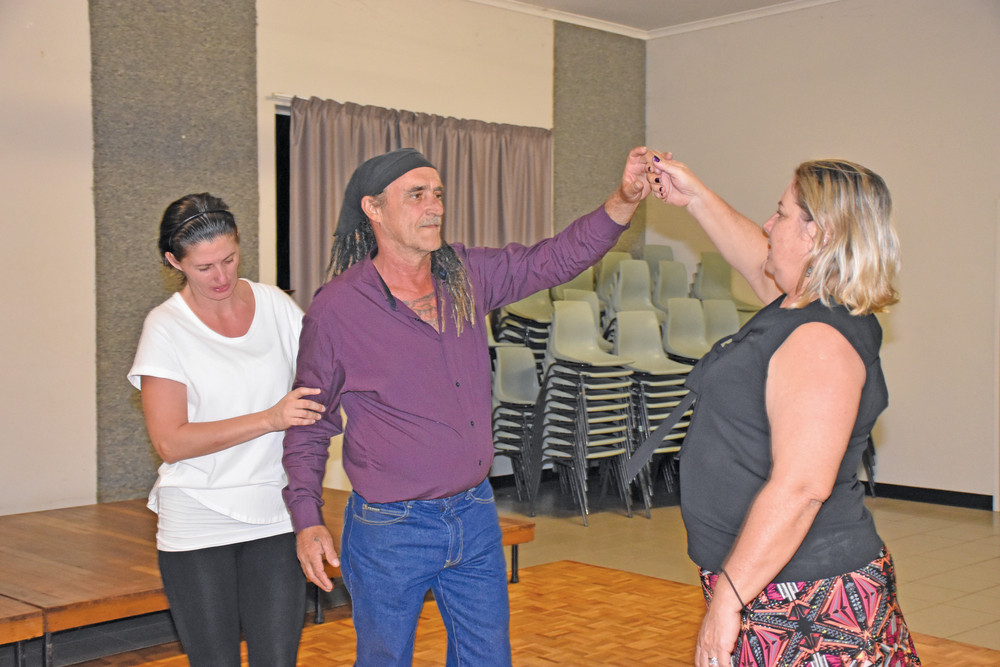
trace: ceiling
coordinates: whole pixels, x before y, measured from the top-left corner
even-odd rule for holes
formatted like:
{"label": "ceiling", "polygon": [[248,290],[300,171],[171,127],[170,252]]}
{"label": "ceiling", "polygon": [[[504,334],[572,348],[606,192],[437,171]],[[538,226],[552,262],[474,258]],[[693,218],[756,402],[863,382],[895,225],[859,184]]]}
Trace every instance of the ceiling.
{"label": "ceiling", "polygon": [[580,24],[639,37],[653,37],[681,30],[680,26],[693,27],[689,24],[710,24],[725,23],[803,8],[837,0],[472,0],[484,4],[488,4],[517,11],[547,16],[556,20]]}

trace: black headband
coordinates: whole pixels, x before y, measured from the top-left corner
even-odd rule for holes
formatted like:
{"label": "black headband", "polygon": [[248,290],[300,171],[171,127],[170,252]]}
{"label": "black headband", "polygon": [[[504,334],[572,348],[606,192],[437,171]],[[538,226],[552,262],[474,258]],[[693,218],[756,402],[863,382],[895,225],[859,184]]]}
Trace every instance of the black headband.
{"label": "black headband", "polygon": [[436,168],[423,154],[412,148],[403,148],[371,158],[356,169],[346,187],[335,234],[340,235],[352,234],[367,218],[360,203],[364,197],[378,195],[390,184],[404,174],[414,169],[422,167]]}
{"label": "black headband", "polygon": [[203,215],[206,215],[214,213],[229,213],[231,216],[231,212],[225,209],[214,209],[212,210],[202,211],[194,214],[185,219],[178,225],[178,230],[192,220]]}
{"label": "black headband", "polygon": [[201,216],[216,213],[226,213],[232,215],[231,211],[224,209],[213,209],[210,210],[198,212],[184,219],[174,230],[168,239],[167,247],[172,251],[174,241],[181,231],[183,231],[187,223]]}

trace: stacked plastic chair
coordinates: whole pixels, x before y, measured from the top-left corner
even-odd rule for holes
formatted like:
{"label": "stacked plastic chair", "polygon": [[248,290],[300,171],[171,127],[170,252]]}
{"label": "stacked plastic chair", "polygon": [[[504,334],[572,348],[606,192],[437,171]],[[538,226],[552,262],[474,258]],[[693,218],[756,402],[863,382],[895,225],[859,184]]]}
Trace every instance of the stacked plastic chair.
{"label": "stacked plastic chair", "polygon": [[[703,300],[728,300],[733,302],[738,313],[739,325],[745,324],[762,306],[742,277],[733,274],[732,268],[718,252],[705,251],[701,253],[701,258],[691,287],[690,296]],[[737,291],[745,294],[746,298],[737,295]]]}
{"label": "stacked plastic chair", "polygon": [[665,317],[664,311],[654,306],[651,300],[651,288],[649,266],[644,260],[622,260],[618,265],[604,322],[605,338],[613,342],[616,328],[615,314],[622,311],[647,310],[656,315],[658,321],[662,322]]}
{"label": "stacked plastic chair", "polygon": [[651,274],[655,273],[658,263],[665,260],[670,261],[674,260],[673,250],[671,246],[663,244],[645,244],[642,249],[641,254],[641,258],[648,263]]}
{"label": "stacked plastic chair", "polygon": [[535,421],[527,474],[533,514],[535,493],[542,467],[550,462],[559,476],[561,485],[572,492],[586,526],[590,510],[588,498],[588,474],[592,466],[596,466],[601,475],[602,489],[612,482],[617,488],[628,515],[632,517],[631,486],[625,479],[625,464],[631,450],[631,370],[626,365],[630,360],[606,353],[597,344],[598,335],[590,306],[582,301],[563,300],[554,303],[553,329],[547,353],[547,367],[535,413]]}
{"label": "stacked plastic chair", "polygon": [[[563,300],[572,300],[583,301],[590,305],[594,318],[594,324],[600,331],[602,319],[601,305],[596,293],[592,291],[567,288],[562,293]],[[606,352],[611,352],[613,346],[611,342],[600,336],[597,341],[600,348]]]}
{"label": "stacked plastic chair", "polygon": [[507,341],[498,341],[494,335],[493,312],[485,320],[486,331],[487,335],[487,343],[490,355],[491,365],[491,371],[495,371],[497,355],[496,350],[501,347],[518,346],[518,343]]}
{"label": "stacked plastic chair", "polygon": [[519,301],[510,304],[500,310],[495,336],[498,343],[509,342],[529,348],[534,354],[539,375],[543,368],[545,352],[550,334],[553,311],[552,301],[548,290],[541,290]]}
{"label": "stacked plastic chair", "polygon": [[632,259],[630,254],[626,252],[614,251],[608,251],[599,261],[596,266],[596,280],[595,289],[600,300],[605,304],[609,303],[614,283],[616,277],[617,265],[622,261]]}
{"label": "stacked plastic chair", "polygon": [[687,270],[682,262],[669,260],[660,260],[651,274],[652,289],[651,300],[654,306],[665,312],[667,308],[667,300],[670,298],[685,297],[689,296],[690,288]]}
{"label": "stacked plastic chair", "polygon": [[[660,328],[653,313],[646,311],[626,311],[618,314],[619,332],[615,345],[615,354],[631,359],[632,405],[635,434],[633,442],[636,446],[644,441],[677,406],[689,391],[683,386],[692,366],[672,360],[666,356],[661,345]],[[653,457],[640,476],[646,507],[651,506],[653,483],[658,471],[662,472],[668,492],[673,493],[676,487],[676,455],[680,450],[690,419],[690,410],[663,436],[663,443],[653,450]]]}
{"label": "stacked plastic chair", "polygon": [[726,299],[707,299],[702,302],[702,307],[705,325],[705,340],[710,347],[719,340],[737,332],[741,326],[740,319],[736,304],[732,300]]}
{"label": "stacked plastic chair", "polygon": [[662,346],[669,358],[682,363],[693,364],[711,349],[706,338],[705,323],[701,301],[695,298],[679,297],[668,299],[666,317],[662,332]]}
{"label": "stacked plastic chair", "polygon": [[498,347],[496,351],[496,365],[492,379],[492,393],[493,401],[492,422],[495,457],[505,457],[510,460],[519,501],[524,501],[528,498],[525,454],[530,448],[534,410],[540,387],[533,352],[526,347],[510,345]]}
{"label": "stacked plastic chair", "polygon": [[565,283],[555,286],[550,289],[550,294],[553,301],[564,299],[564,291],[567,289],[584,290],[593,292],[595,288],[593,267],[588,267],[576,277]]}
{"label": "stacked plastic chair", "polygon": [[697,268],[691,290],[691,296],[702,300],[709,299],[727,299],[732,300],[732,270],[729,264],[725,261],[720,253],[711,251],[705,251],[700,254],[701,258]]}

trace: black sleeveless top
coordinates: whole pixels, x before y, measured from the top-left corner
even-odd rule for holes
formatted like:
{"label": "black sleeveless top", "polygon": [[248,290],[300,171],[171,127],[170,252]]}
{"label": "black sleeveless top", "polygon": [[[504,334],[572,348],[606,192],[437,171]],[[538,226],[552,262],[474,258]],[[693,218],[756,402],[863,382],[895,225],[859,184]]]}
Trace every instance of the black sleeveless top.
{"label": "black sleeveless top", "polygon": [[767,480],[771,469],[770,432],[765,403],[765,387],[770,357],[796,328],[808,322],[824,322],[841,332],[857,351],[867,370],[857,418],[831,494],[819,512],[799,549],[773,581],[808,581],[831,577],[858,569],[876,558],[883,546],[870,513],[864,505],[864,488],[856,476],[869,433],[889,400],[879,358],[882,330],[874,315],[852,316],[842,305],[826,306],[817,300],[799,309],[782,309],[783,295],[761,310],[735,334],[717,342],[690,373],[686,386],[697,395],[693,417],[681,450],[680,477],[682,515],[687,530],[689,555],[698,566],[718,573],[731,549],[755,495]]}

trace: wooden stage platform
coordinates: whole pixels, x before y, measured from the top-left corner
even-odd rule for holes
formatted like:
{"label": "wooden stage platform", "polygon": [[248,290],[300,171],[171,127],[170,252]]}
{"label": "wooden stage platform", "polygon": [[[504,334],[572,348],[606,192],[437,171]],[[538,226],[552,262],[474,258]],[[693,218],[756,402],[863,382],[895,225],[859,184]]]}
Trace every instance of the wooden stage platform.
{"label": "wooden stage platform", "polygon": [[[700,587],[569,561],[561,561],[522,569],[521,583],[510,587],[513,664],[523,667],[563,665],[576,667],[633,666],[679,667],[692,665],[696,635],[705,609]],[[349,617],[304,627],[298,664],[304,667],[353,665],[355,634]],[[924,667],[995,667],[1000,664],[1000,652],[922,635],[914,636]],[[413,664],[419,667],[443,665],[446,647],[444,628],[435,605],[429,601],[420,616]],[[162,648],[156,653],[123,655],[84,664],[80,667],[182,667],[188,664],[176,645]]]}
{"label": "wooden stage platform", "polygon": [[[145,498],[69,508],[0,516],[0,645],[20,642],[40,637],[44,638],[43,665],[54,665],[52,634],[73,628],[165,610],[168,606],[159,574],[155,541],[156,515],[147,508]],[[524,519],[501,517],[504,544],[512,547],[512,563],[516,564],[516,546],[529,541],[534,537],[534,523]],[[324,517],[338,543],[347,491],[324,489]],[[340,574],[331,567],[333,576]]]}

